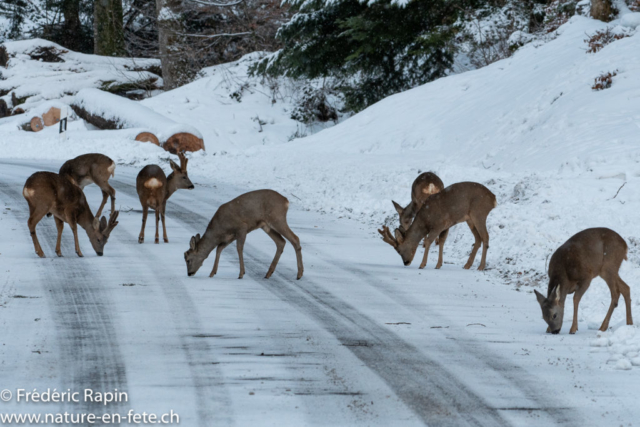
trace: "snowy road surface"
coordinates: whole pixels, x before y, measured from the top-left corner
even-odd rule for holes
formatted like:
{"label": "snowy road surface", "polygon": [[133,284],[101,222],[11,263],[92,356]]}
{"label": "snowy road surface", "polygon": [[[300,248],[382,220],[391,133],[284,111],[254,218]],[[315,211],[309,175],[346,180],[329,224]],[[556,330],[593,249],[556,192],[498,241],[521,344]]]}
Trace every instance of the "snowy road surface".
{"label": "snowy road surface", "polygon": [[[302,241],[305,276],[296,282],[295,255],[289,243],[271,280],[263,279],[275,251],[273,241],[260,229],[249,236],[244,250],[247,274],[239,281],[235,244],[225,250],[217,277],[208,278],[214,257],[210,257],[195,277],[187,278],[183,255],[192,234],[203,233],[217,206],[246,191],[192,176],[196,190],[176,192],[169,201],[167,216],[168,244],[153,245],[153,214],[148,222],[145,245],[136,243],[142,215],[135,189],[136,169],[119,166],[112,182],[121,216],[101,258],[95,255],[83,230],[78,231],[85,258],[75,256],[71,230],[65,225],[61,259],[54,255],[56,228],[53,220],[45,217],[36,229],[47,259],[36,258],[26,225],[29,210],[21,192],[26,178],[37,170],[58,170],[60,163],[0,160],[0,318],[2,333],[0,376],[2,389],[15,390],[125,391],[129,400],[107,404],[86,402],[45,403],[0,402],[3,413],[91,412],[96,413],[178,413],[184,426],[383,425],[634,425],[640,417],[637,401],[637,375],[606,368],[606,355],[590,351],[595,332],[582,327],[576,336],[547,334],[533,295],[490,281],[483,273],[447,263],[436,272],[433,254],[426,270],[403,266],[398,255],[361,223],[297,209],[295,195],[285,195],[290,199],[289,224]],[[84,189],[94,212],[102,196],[96,185]]]}

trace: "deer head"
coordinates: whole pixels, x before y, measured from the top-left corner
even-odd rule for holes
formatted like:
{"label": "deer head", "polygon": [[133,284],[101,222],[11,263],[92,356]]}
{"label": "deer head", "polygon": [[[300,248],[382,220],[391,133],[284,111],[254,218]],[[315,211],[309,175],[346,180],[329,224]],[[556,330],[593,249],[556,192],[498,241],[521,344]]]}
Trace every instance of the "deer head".
{"label": "deer head", "polygon": [[187,171],[187,166],[188,160],[184,154],[184,151],[177,153],[180,160],[180,167],[172,160],[170,160],[170,166],[173,171],[174,175],[175,189],[193,189],[194,187],[193,183],[189,179]]}
{"label": "deer head", "polygon": [[549,298],[544,297],[541,293],[536,290],[534,290],[537,300],[541,307],[543,318],[548,325],[547,332],[551,332],[553,334],[558,334],[560,331],[562,326],[564,311],[564,302],[561,300],[560,287],[559,283],[550,294]]}
{"label": "deer head", "polygon": [[199,253],[198,249],[198,245],[201,239],[200,233],[196,235],[191,237],[189,249],[184,253],[184,256],[187,267],[188,276],[194,275],[202,265],[204,261],[208,255],[208,253]]}
{"label": "deer head", "polygon": [[409,244],[405,237],[405,234],[398,229],[395,230],[395,238],[391,233],[387,226],[383,226],[382,230],[377,231],[383,236],[383,241],[393,246],[400,255],[405,266],[409,266],[414,258],[417,249],[417,245],[414,246]]}
{"label": "deer head", "polygon": [[88,234],[93,248],[98,256],[102,256],[103,254],[104,248],[112,231],[118,223],[117,218],[119,214],[119,210],[114,212],[111,212],[109,222],[103,215],[101,219],[96,216],[93,221],[93,232]]}

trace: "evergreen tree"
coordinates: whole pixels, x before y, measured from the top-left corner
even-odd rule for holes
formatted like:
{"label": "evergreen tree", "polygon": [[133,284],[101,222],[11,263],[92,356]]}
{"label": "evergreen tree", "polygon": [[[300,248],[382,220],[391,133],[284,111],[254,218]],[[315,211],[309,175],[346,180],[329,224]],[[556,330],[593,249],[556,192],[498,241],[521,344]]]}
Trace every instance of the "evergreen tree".
{"label": "evergreen tree", "polygon": [[359,111],[387,96],[439,78],[447,74],[453,63],[455,50],[453,39],[459,28],[458,23],[466,8],[476,5],[481,0],[409,0],[404,4],[399,4],[393,0],[380,0],[373,2],[354,0],[288,0],[297,11],[291,21],[280,28],[278,36],[285,45],[276,55],[261,62],[254,71],[276,75],[286,75],[296,78],[335,78],[340,82],[339,86],[345,96],[346,110]]}

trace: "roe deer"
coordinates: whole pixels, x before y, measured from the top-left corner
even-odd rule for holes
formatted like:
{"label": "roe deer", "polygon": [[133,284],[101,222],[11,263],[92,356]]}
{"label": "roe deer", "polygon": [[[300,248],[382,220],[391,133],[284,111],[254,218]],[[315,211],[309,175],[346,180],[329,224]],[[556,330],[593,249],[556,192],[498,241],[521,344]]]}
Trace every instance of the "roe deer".
{"label": "roe deer", "polygon": [[64,163],[58,173],[69,178],[82,189],[88,185],[94,183],[102,190],[103,200],[95,216],[100,217],[109,195],[111,199],[111,212],[115,212],[115,197],[116,191],[108,183],[109,178],[114,176],[114,172],[116,166],[114,161],[105,155],[97,153],[92,153],[79,156]]}
{"label": "roe deer", "polygon": [[[442,191],[431,196],[418,212],[413,222],[405,234],[397,233],[394,238],[387,227],[383,226],[383,230],[378,230],[383,237],[383,241],[393,246],[401,256],[405,266],[410,265],[415,255],[416,250],[421,240],[425,238],[425,252],[420,268],[424,268],[427,264],[428,250],[432,242],[444,231],[461,222],[466,221],[475,237],[475,242],[469,258],[464,268],[469,269],[472,265],[481,242],[483,246],[481,262],[478,270],[484,270],[486,262],[486,255],[489,245],[489,237],[486,226],[486,219],[490,211],[496,207],[497,203],[495,195],[482,184],[471,182],[454,183]],[[440,251],[439,258],[436,269],[442,265],[442,251]]]}
{"label": "roe deer", "polygon": [[194,275],[214,248],[217,248],[215,261],[213,269],[209,277],[213,277],[217,272],[220,255],[223,249],[237,239],[237,249],[239,257],[240,267],[240,280],[245,272],[243,256],[243,248],[247,233],[259,228],[263,229],[273,240],[277,247],[276,253],[265,278],[269,278],[273,273],[285,246],[285,238],[290,241],[296,251],[298,273],[297,280],[303,276],[303,267],[301,249],[299,238],[292,232],[287,223],[286,217],[289,205],[289,201],[283,196],[272,190],[257,190],[242,195],[219,207],[210,222],[202,238],[198,234],[190,239],[190,248],[184,254],[187,267],[188,276]]}
{"label": "roe deer", "polygon": [[138,241],[144,243],[144,235],[149,206],[155,211],[155,222],[156,226],[155,243],[159,244],[159,217],[162,217],[163,238],[165,243],[169,243],[167,235],[165,223],[165,211],[167,201],[174,192],[179,189],[193,189],[194,185],[190,180],[187,173],[187,165],[188,161],[183,152],[178,153],[180,161],[180,167],[170,159],[170,165],[173,172],[167,177],[162,169],[156,165],[148,165],[143,168],[138,175],[136,181],[136,187],[143,210],[142,226]]}
{"label": "roe deer", "polygon": [[[411,198],[411,202],[404,208],[393,200],[392,202],[399,215],[400,225],[396,231],[396,236],[398,232],[404,236],[412,223],[418,211],[432,194],[436,194],[445,188],[443,182],[438,176],[431,172],[426,172],[419,175],[412,184]],[[439,259],[442,258],[443,247],[448,235],[448,229],[442,232],[436,239],[435,243],[439,246]],[[425,241],[425,249],[426,247],[426,239]],[[440,264],[436,267],[440,268]]]}
{"label": "roe deer", "polygon": [[55,253],[61,258],[61,237],[65,221],[69,224],[74,235],[75,247],[76,252],[79,257],[83,256],[79,245],[77,233],[77,225],[81,226],[86,232],[97,255],[102,257],[104,248],[113,229],[117,224],[118,211],[112,211],[108,223],[104,216],[100,219],[92,214],[83,192],[81,188],[74,184],[67,178],[51,172],[36,172],[28,178],[23,189],[23,195],[27,201],[30,213],[28,221],[28,226],[36,252],[39,257],[44,258],[44,253],[39,243],[36,233],[36,225],[46,214],[53,214],[58,232]]}
{"label": "roe deer", "polygon": [[627,259],[627,245],[623,238],[612,230],[605,228],[590,228],[577,233],[555,251],[551,258],[548,270],[549,280],[547,299],[535,289],[534,291],[543,313],[543,318],[548,325],[547,331],[558,335],[562,326],[565,301],[568,294],[574,293],[574,309],[572,326],[569,333],[574,334],[578,329],[578,307],[581,299],[595,277],[600,276],[608,285],[611,295],[611,305],[599,330],[606,331],[613,311],[617,307],[620,294],[624,297],[626,308],[626,321],[629,326],[633,324],[631,309],[630,287],[620,278],[618,271],[623,261]]}

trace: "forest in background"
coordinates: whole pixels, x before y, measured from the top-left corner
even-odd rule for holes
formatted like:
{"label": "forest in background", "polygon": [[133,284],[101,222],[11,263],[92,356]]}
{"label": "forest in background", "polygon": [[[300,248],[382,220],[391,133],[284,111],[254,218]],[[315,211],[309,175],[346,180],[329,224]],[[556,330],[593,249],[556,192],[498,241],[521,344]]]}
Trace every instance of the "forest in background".
{"label": "forest in background", "polygon": [[[605,21],[612,20],[622,8],[640,10],[640,0],[379,0],[371,3],[353,0],[101,0],[4,0],[0,2],[0,40],[17,40],[37,37],[52,41],[74,51],[117,57],[160,58],[165,91],[193,81],[204,67],[235,61],[252,51],[269,52],[253,68],[253,74],[267,78],[283,76],[303,80],[320,79],[324,84],[307,89],[304,100],[314,112],[324,110],[323,114],[314,114],[312,119],[329,120],[336,118],[336,108],[348,113],[357,112],[388,96],[457,72],[482,67],[509,56],[525,43],[553,38],[555,30],[575,14],[590,16]],[[339,107],[327,105],[327,98],[340,99]]]}

